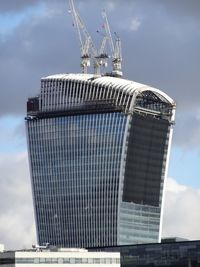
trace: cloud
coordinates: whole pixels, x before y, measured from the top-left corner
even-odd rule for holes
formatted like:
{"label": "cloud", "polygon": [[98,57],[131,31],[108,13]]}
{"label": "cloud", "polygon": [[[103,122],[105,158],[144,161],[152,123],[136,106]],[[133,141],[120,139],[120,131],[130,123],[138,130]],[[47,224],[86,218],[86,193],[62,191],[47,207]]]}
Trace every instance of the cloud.
{"label": "cloud", "polygon": [[167,183],[165,199],[164,206],[163,229],[162,237],[181,237],[186,238],[192,240],[200,239],[200,230],[199,226],[200,216],[199,210],[200,202],[200,189],[196,189],[177,183],[174,179],[168,178]]}
{"label": "cloud", "polygon": [[36,5],[40,2],[42,2],[42,0],[28,0],[30,1],[24,0],[20,0],[16,1],[0,1],[0,11],[1,15],[3,13],[17,12],[22,10],[23,9],[29,8]]}
{"label": "cloud", "polygon": [[[122,40],[123,62],[124,73],[127,78],[135,80],[142,83],[146,83],[159,88],[163,90],[177,100],[179,109],[195,107],[199,105],[198,100],[200,96],[198,86],[199,77],[198,73],[200,58],[198,51],[198,44],[200,38],[197,34],[199,26],[198,20],[191,24],[190,19],[182,15],[178,17],[173,17],[169,11],[169,7],[158,10],[145,2],[134,1],[116,2],[111,1],[107,2],[91,1],[89,9],[84,1],[78,1],[77,5],[84,20],[94,39],[97,38],[96,31],[101,23],[101,18],[100,13],[105,4],[115,6],[115,12],[109,12],[108,16],[111,25],[111,29],[119,34]],[[30,16],[21,22],[12,35],[7,36],[5,40],[0,41],[0,70],[1,74],[0,83],[1,87],[0,98],[1,114],[16,113],[25,114],[25,104],[27,97],[33,95],[39,91],[40,83],[40,77],[50,74],[60,72],[79,72],[79,43],[74,29],[72,26],[72,20],[67,11],[67,6],[65,1],[51,1],[43,1],[45,4],[45,9],[37,15]],[[184,39],[176,38],[170,33],[173,29],[173,25],[176,25],[177,32],[181,31]],[[135,31],[133,35],[128,31],[123,30],[129,27]],[[122,27],[124,24],[124,17],[128,23]],[[142,23],[143,27],[141,28],[141,17],[143,18]],[[9,6],[11,7],[11,2],[7,1]],[[26,5],[27,1],[21,1]],[[156,1],[151,1],[155,5]],[[136,30],[140,27],[140,31]]]}
{"label": "cloud", "polygon": [[0,203],[0,235],[1,239],[0,242],[4,244],[7,249],[12,249],[30,247],[31,245],[36,243],[35,232],[35,228],[33,214],[33,206],[31,196],[31,192],[29,175],[27,157],[27,153],[17,153],[9,154],[1,153],[0,156],[0,184],[1,182],[0,191],[1,200]]}
{"label": "cloud", "polygon": [[8,116],[2,116],[4,117],[0,117],[0,127],[1,131],[0,132],[0,153],[5,152],[23,151],[26,147],[25,125],[24,119],[21,115],[21,117],[13,116],[14,117]]}
{"label": "cloud", "polygon": [[191,1],[185,0],[180,0],[182,1],[176,0],[170,1],[166,1],[154,0],[156,1],[152,1],[156,4],[160,4],[164,6],[164,8],[165,8],[176,16],[185,15],[183,16],[195,17],[199,19],[200,13],[200,4],[199,0],[189,0]]}
{"label": "cloud", "polygon": [[[176,124],[174,128],[174,134],[175,132],[174,139],[174,143],[186,151],[193,149],[193,150],[199,147],[199,152],[200,150],[200,144],[199,140],[200,132],[200,119],[198,116],[198,112],[193,114],[194,113],[188,112],[183,112],[183,114],[179,113],[178,114],[176,120]],[[198,108],[197,111],[199,110]]]}
{"label": "cloud", "polygon": [[141,24],[141,20],[140,20],[137,18],[133,18],[131,21],[130,26],[130,30],[133,31],[137,31],[139,28]]}

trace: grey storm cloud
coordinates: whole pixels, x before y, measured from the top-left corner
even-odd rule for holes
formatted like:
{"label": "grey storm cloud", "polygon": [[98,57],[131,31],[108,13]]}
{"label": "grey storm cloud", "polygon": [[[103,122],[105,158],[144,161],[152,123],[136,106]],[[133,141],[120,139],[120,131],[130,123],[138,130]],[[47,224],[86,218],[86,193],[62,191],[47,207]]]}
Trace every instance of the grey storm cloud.
{"label": "grey storm cloud", "polygon": [[[199,111],[199,104],[200,94],[199,85],[200,55],[199,51],[200,37],[200,20],[196,15],[199,11],[199,1],[177,1],[159,1],[155,0],[141,1],[96,1],[90,0],[86,1],[75,1],[86,24],[94,39],[99,41],[100,38],[95,31],[102,27],[101,11],[104,7],[107,9],[112,31],[117,31],[122,40],[123,62],[123,67],[125,78],[154,86],[164,91],[177,101],[177,114],[188,111],[193,114],[193,120],[197,120],[196,115]],[[26,18],[11,32],[4,36],[0,36],[0,117],[7,114],[16,115],[21,115],[25,114],[27,98],[39,92],[41,77],[49,74],[79,71],[79,43],[75,30],[72,25],[72,20],[68,12],[68,1],[63,0],[57,1],[53,0],[19,1],[0,1],[0,14],[7,12],[20,12],[26,8],[36,6],[43,2],[45,9],[40,13]],[[176,133],[181,133],[188,118],[179,116],[177,122],[174,140],[178,140]],[[189,135],[192,141],[194,131],[193,129]],[[195,124],[190,126],[195,129]]]}
{"label": "grey storm cloud", "polygon": [[0,1],[0,10],[1,14],[4,13],[12,12],[16,12],[24,8],[30,7],[35,5],[36,3],[42,1],[40,0],[20,0],[14,1],[10,0],[6,1],[2,0],[4,1]]}

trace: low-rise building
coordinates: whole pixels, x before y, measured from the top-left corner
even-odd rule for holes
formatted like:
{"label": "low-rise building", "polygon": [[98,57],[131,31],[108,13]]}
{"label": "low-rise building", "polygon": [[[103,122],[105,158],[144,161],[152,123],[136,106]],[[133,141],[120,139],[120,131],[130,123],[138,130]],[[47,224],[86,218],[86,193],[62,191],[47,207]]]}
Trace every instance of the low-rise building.
{"label": "low-rise building", "polygon": [[[121,267],[162,267],[200,267],[200,240],[192,241],[175,241],[181,238],[169,238],[167,242],[166,238],[163,243],[145,244],[129,245],[121,246],[96,248],[96,251],[120,252]],[[92,247],[91,251],[94,249]]]}
{"label": "low-rise building", "polygon": [[55,250],[37,249],[32,250],[9,251],[5,251],[0,253],[0,266],[9,267],[35,267],[38,265],[41,267],[45,267],[52,266],[50,267],[59,266],[82,267],[120,267],[120,253],[116,252],[89,252],[85,249],[59,249]]}

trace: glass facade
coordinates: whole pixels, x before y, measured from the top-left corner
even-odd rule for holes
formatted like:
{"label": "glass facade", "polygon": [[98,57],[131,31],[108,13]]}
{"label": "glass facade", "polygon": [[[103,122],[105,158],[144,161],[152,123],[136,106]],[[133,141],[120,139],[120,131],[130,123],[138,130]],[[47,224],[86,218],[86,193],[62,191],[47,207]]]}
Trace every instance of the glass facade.
{"label": "glass facade", "polygon": [[40,243],[49,242],[54,245],[75,247],[80,246],[94,246],[102,244],[116,244],[117,232],[117,221],[119,178],[120,165],[122,152],[123,135],[125,126],[126,118],[123,114],[117,113],[104,113],[102,114],[95,114],[52,118],[30,121],[27,122],[29,131],[28,136],[30,141],[29,146],[31,155],[32,177],[33,189],[37,219],[38,234],[40,238]]}
{"label": "glass facade", "polygon": [[99,248],[99,251],[114,252],[120,252],[121,267],[142,267],[147,266],[164,267],[200,267],[200,241],[198,240],[196,241],[172,242],[163,243],[147,244],[134,245]]}
{"label": "glass facade", "polygon": [[65,247],[86,247],[109,246],[138,243],[157,242],[159,238],[160,218],[162,203],[162,197],[172,120],[174,115],[174,103],[165,95],[161,91],[148,88],[144,91],[135,88],[138,84],[112,77],[100,77],[96,78],[91,75],[57,75],[42,79],[40,95],[28,100],[26,121],[33,196],[38,238],[40,244],[48,242],[53,245]]}

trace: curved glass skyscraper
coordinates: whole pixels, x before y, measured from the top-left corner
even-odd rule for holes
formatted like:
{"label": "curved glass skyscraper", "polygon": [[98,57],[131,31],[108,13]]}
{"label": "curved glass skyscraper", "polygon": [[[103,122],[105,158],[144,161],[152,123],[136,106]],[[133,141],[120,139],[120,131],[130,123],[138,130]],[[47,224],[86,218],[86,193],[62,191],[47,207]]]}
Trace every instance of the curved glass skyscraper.
{"label": "curved glass skyscraper", "polygon": [[160,225],[162,210],[162,199],[165,176],[175,111],[175,104],[173,100],[161,91],[138,83],[120,78],[105,76],[97,76],[86,74],[62,74],[41,78],[41,90],[38,96],[28,99],[26,120],[32,185],[38,240],[40,244],[48,242],[54,245],[65,247],[92,247],[154,242],[159,240]]}

